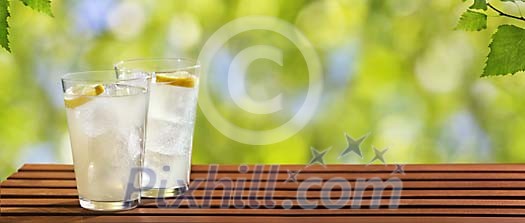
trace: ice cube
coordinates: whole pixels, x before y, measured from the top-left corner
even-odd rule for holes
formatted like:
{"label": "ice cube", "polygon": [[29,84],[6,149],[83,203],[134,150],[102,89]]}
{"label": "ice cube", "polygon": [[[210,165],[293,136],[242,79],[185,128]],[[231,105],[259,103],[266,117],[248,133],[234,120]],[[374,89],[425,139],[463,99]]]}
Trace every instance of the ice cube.
{"label": "ice cube", "polygon": [[148,151],[152,151],[169,155],[180,154],[178,155],[183,155],[187,154],[191,145],[191,140],[192,130],[185,123],[179,123],[168,121],[156,119],[148,119],[148,128],[151,131],[148,131],[146,147]]}
{"label": "ice cube", "polygon": [[77,119],[80,127],[83,133],[90,137],[95,137],[105,133],[112,128],[112,121],[113,117],[112,112],[109,108],[109,101],[105,100],[105,98],[95,98],[82,105],[81,105],[74,109],[75,119]]}
{"label": "ice cube", "polygon": [[129,155],[130,159],[137,159],[143,149],[143,138],[144,130],[142,127],[136,126],[137,127],[127,128],[124,130],[129,130],[128,134],[124,133],[123,135],[126,136],[127,141],[126,145],[127,149],[127,154]]}
{"label": "ice cube", "polygon": [[88,154],[89,158],[88,173],[88,177],[90,184],[98,186],[88,188],[92,197],[96,197],[101,200],[121,199],[123,188],[126,186],[131,166],[131,162],[128,157],[127,150],[123,154],[123,149],[126,149],[126,140],[117,131],[111,130],[105,133],[89,139],[88,144]]}
{"label": "ice cube", "polygon": [[[183,186],[187,183],[189,163],[189,156],[177,154],[173,155],[168,155],[168,154],[149,151],[145,157],[145,161],[144,165],[154,171],[155,176],[155,180],[154,187],[159,188],[170,188],[179,186]],[[144,186],[151,185],[149,175],[145,174],[145,176],[142,180],[142,185]]]}

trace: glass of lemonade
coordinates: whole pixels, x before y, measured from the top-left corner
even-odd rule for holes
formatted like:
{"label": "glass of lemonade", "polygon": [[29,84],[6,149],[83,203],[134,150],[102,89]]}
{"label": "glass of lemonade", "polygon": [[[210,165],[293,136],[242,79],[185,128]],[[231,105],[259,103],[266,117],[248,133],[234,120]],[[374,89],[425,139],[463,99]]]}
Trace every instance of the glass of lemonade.
{"label": "glass of lemonade", "polygon": [[140,200],[140,169],[142,165],[145,142],[145,133],[149,94],[149,77],[137,75],[126,79],[118,79],[115,70],[72,73],[66,74],[62,79],[62,84],[74,164],[75,177],[81,206],[87,209],[105,211],[112,211],[130,209],[136,207]]}
{"label": "glass of lemonade", "polygon": [[145,74],[152,77],[147,126],[146,149],[144,161],[144,168],[141,193],[143,197],[172,197],[180,194],[188,189],[191,164],[192,143],[195,121],[198,88],[199,66],[196,61],[190,59],[176,58],[174,59],[141,59],[122,61],[116,64],[115,69],[120,77],[132,76]]}

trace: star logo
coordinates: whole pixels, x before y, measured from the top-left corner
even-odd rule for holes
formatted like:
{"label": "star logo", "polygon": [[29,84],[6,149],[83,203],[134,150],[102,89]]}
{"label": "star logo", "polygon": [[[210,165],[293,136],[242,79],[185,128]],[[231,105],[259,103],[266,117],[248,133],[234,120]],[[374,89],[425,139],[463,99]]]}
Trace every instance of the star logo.
{"label": "star logo", "polygon": [[369,164],[377,160],[381,161],[382,163],[386,165],[386,163],[384,159],[384,157],[383,157],[386,152],[387,150],[388,152],[388,148],[385,149],[381,151],[380,152],[377,148],[373,147],[373,148],[375,155],[373,159],[369,162]]}
{"label": "star logo", "polygon": [[392,175],[397,174],[405,175],[405,171],[404,170],[405,164],[396,164],[395,167],[394,171],[390,174]]}
{"label": "star logo", "polygon": [[312,154],[312,158],[308,164],[308,166],[310,166],[316,163],[318,163],[322,165],[323,167],[327,167],[326,166],[324,162],[324,157],[331,148],[331,147],[328,148],[320,152],[316,149],[313,147],[310,148]]}
{"label": "star logo", "polygon": [[292,182],[296,183],[298,182],[297,179],[297,175],[302,171],[300,170],[295,171],[291,170],[287,170],[288,177],[285,181],[285,183]]}
{"label": "star logo", "polygon": [[355,140],[346,133],[345,132],[345,136],[347,141],[347,148],[342,152],[341,153],[338,158],[339,159],[343,157],[352,152],[353,152],[362,158],[363,158],[361,150],[361,145],[366,138],[367,138],[369,134],[367,134],[363,136],[357,140]]}

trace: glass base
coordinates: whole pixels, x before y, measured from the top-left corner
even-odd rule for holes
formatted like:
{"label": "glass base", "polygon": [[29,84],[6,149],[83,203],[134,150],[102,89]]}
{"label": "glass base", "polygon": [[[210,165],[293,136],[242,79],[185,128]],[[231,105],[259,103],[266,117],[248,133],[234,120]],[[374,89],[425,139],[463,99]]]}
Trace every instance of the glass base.
{"label": "glass base", "polygon": [[141,199],[137,199],[132,201],[96,201],[88,200],[83,198],[79,198],[81,207],[82,207],[89,210],[100,211],[116,211],[129,210],[135,208],[139,205]]}
{"label": "glass base", "polygon": [[175,197],[180,195],[187,191],[189,189],[186,187],[178,187],[174,188],[160,188],[142,189],[141,194],[142,197],[149,198],[164,198]]}

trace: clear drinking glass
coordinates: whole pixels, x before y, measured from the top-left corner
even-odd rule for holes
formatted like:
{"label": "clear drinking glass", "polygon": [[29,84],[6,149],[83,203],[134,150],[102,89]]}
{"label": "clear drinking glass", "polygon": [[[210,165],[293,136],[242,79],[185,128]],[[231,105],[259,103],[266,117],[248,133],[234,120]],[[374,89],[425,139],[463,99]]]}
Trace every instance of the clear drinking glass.
{"label": "clear drinking glass", "polygon": [[72,73],[66,74],[62,79],[62,84],[74,164],[75,175],[80,203],[83,208],[94,210],[110,211],[130,209],[136,207],[140,201],[140,170],[142,166],[145,140],[145,132],[149,92],[149,77],[136,75],[127,79],[118,79],[115,70]]}
{"label": "clear drinking glass", "polygon": [[174,59],[141,59],[122,61],[114,65],[119,77],[125,77],[146,74],[152,77],[149,110],[147,124],[146,148],[141,193],[143,197],[172,197],[180,194],[188,189],[191,164],[192,143],[195,121],[198,88],[199,66],[196,61],[190,59],[176,58]]}

